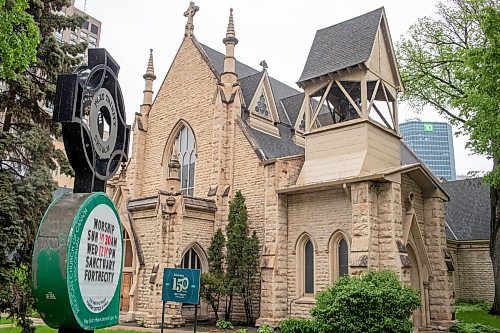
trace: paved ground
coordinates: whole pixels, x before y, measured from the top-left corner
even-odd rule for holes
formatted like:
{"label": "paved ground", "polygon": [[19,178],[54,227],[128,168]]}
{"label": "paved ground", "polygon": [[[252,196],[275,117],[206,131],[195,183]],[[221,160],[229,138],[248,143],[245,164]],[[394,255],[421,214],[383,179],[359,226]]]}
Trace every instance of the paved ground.
{"label": "paved ground", "polygon": [[[134,323],[127,324],[126,322],[122,324],[107,328],[107,329],[112,330],[128,330],[132,331],[143,332],[160,333],[162,329],[156,328],[148,328],[139,326]],[[194,327],[191,325],[184,326],[186,327],[172,329],[164,328],[163,333],[190,333],[194,331]],[[215,331],[214,326],[199,325],[197,328],[197,332],[203,333]],[[40,325],[44,325],[43,319],[38,318],[31,318],[33,321],[35,326]],[[14,327],[14,324],[1,324],[0,329],[3,328]],[[255,333],[257,329],[251,328],[247,331],[250,333]]]}

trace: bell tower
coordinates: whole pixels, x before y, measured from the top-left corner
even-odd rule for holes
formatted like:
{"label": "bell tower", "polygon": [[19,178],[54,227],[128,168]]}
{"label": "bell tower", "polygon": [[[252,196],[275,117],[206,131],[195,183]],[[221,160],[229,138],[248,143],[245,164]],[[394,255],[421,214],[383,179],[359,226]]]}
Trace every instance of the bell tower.
{"label": "bell tower", "polygon": [[347,178],[366,176],[399,166],[399,130],[397,112],[397,94],[403,89],[395,58],[384,10],[381,8],[345,22],[317,31],[313,44],[298,85],[305,90],[305,96],[299,116],[301,127],[295,130],[303,133],[305,140],[305,164],[296,185],[304,185],[322,182],[338,181]]}
{"label": "bell tower", "polygon": [[301,126],[295,131],[303,134],[305,141],[305,161],[295,185],[298,189],[307,190],[313,188],[343,187],[346,197],[351,203],[352,216],[351,221],[352,235],[349,259],[349,273],[355,275],[360,274],[369,269],[386,269],[394,271],[404,279],[405,273],[404,259],[406,254],[398,245],[403,237],[401,205],[401,178],[400,141],[397,112],[397,94],[403,89],[395,58],[384,9],[380,8],[363,15],[327,28],[317,31],[313,44],[298,85],[304,89],[305,95],[299,116]]}

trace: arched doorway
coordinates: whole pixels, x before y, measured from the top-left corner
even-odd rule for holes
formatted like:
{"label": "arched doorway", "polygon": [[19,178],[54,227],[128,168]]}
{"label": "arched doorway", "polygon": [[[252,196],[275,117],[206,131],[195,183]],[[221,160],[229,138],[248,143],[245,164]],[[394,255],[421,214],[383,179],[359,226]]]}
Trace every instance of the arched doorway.
{"label": "arched doorway", "polygon": [[[199,269],[202,273],[208,271],[208,262],[205,254],[203,250],[199,244],[195,243],[187,248],[182,257],[181,266],[182,268],[195,269]],[[191,304],[182,304],[182,315],[185,321],[188,322],[194,321],[195,306]],[[206,303],[200,298],[200,302],[198,310],[198,318],[208,318],[208,307]]]}
{"label": "arched doorway", "polygon": [[123,228],[123,247],[124,251],[123,258],[122,281],[121,287],[120,302],[120,311],[124,312],[128,312],[130,309],[130,292],[133,282],[133,256],[132,241],[129,234],[125,228]]}
{"label": "arched doorway", "polygon": [[411,266],[410,271],[410,284],[413,289],[419,291],[421,303],[420,307],[415,310],[413,314],[413,319],[414,327],[418,329],[423,328],[427,326],[426,306],[427,306],[426,298],[426,294],[424,286],[424,273],[422,269],[421,263],[415,252],[410,244],[407,245],[408,258]]}

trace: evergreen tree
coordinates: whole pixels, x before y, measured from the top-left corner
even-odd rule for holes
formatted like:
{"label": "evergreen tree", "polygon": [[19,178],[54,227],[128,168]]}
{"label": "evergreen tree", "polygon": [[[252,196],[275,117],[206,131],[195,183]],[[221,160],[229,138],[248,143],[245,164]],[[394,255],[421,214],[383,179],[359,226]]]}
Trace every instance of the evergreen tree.
{"label": "evergreen tree", "polygon": [[251,325],[254,321],[252,307],[252,300],[255,291],[256,275],[258,271],[258,264],[259,242],[255,233],[249,238],[248,216],[244,198],[240,191],[237,191],[234,198],[230,203],[228,220],[228,225],[226,229],[227,237],[227,254],[226,261],[227,265],[226,280],[226,290],[227,294],[225,320],[229,320],[233,301],[233,297],[236,293],[243,298],[247,323]]}
{"label": "evergreen tree", "polygon": [[240,287],[241,285],[240,293],[244,301],[244,308],[247,321],[247,325],[252,326],[255,324],[255,318],[253,310],[253,298],[258,292],[259,285],[257,279],[259,260],[259,255],[260,247],[258,238],[255,231],[254,231],[251,237],[247,237],[244,244],[241,262],[241,278]]}
{"label": "evergreen tree", "polygon": [[219,315],[218,315],[220,300],[225,294],[225,289],[224,285],[225,279],[225,274],[223,265],[224,263],[224,256],[225,238],[220,227],[212,238],[210,246],[208,250],[208,256],[209,272],[203,273],[201,277],[201,297],[208,302],[214,311],[215,319],[219,321]]}
{"label": "evergreen tree", "polygon": [[55,95],[55,85],[58,74],[71,72],[82,60],[78,55],[84,52],[85,45],[60,44],[54,37],[54,32],[75,28],[83,23],[83,18],[75,16],[70,17],[57,14],[70,2],[65,0],[47,0],[43,1],[31,0],[26,12],[34,18],[40,32],[40,43],[37,49],[37,57],[24,72],[3,81],[0,91],[0,110],[2,110],[0,128],[0,286],[0,313],[5,312],[14,317],[25,333],[35,331],[28,317],[32,308],[31,283],[31,259],[34,241],[39,222],[52,199],[52,192],[56,187],[51,173],[59,166],[60,170],[67,174],[71,174],[71,170],[63,152],[54,149],[51,135],[57,135],[59,127],[52,123],[51,115],[43,109],[52,105]]}
{"label": "evergreen tree", "polygon": [[224,260],[224,256],[225,238],[223,233],[221,229],[219,228],[214,235],[211,240],[211,244],[208,250],[208,255],[209,271],[214,274],[224,274],[223,266]]}

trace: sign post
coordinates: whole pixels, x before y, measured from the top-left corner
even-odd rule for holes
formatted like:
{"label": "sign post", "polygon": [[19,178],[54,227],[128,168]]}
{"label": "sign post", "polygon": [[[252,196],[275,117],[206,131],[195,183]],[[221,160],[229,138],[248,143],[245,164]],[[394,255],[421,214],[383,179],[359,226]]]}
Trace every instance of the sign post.
{"label": "sign post", "polygon": [[121,164],[127,160],[130,126],[126,125],[123,99],[117,77],[120,68],[105,49],[89,49],[89,65],[79,67],[74,73],[59,76],[57,82],[56,99],[54,106],[53,120],[62,123],[63,140],[68,159],[75,173],[74,193],[67,193],[54,199],[41,221],[34,247],[32,265],[35,306],[45,323],[50,327],[59,329],[59,333],[90,331],[118,324],[123,253],[123,240],[119,215],[112,201],[105,193],[106,181],[114,175]]}
{"label": "sign post", "polygon": [[165,302],[170,301],[195,305],[195,312],[194,333],[196,333],[197,327],[197,316],[200,293],[200,269],[189,269],[165,268],[163,275],[162,300],[163,301],[162,320],[161,329],[163,333]]}

